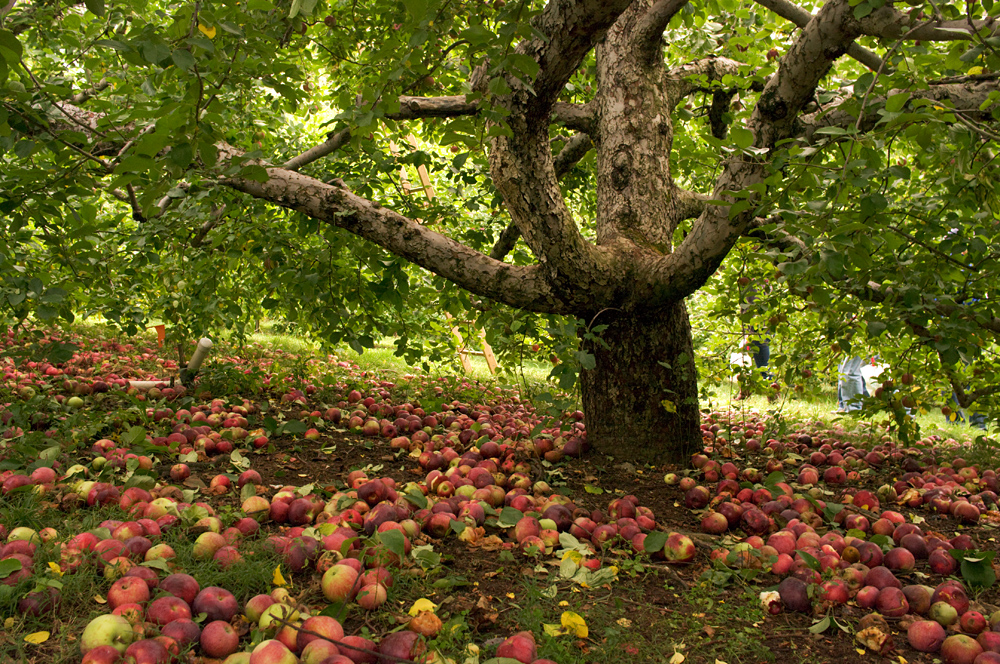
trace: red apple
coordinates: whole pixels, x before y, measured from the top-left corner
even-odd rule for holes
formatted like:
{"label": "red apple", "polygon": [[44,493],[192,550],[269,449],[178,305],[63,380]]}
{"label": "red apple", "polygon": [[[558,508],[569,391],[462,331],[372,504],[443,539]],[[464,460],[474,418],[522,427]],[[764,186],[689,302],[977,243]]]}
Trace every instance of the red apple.
{"label": "red apple", "polygon": [[215,620],[205,626],[200,636],[200,645],[204,653],[210,657],[222,659],[236,652],[239,644],[239,635],[229,623],[221,620]]}
{"label": "red apple", "polygon": [[536,644],[532,632],[522,631],[504,640],[497,649],[496,655],[500,658],[511,658],[517,660],[523,664],[531,664],[536,658]]}
{"label": "red apple", "polygon": [[285,645],[278,641],[273,639],[263,641],[253,650],[249,659],[249,664],[298,664],[298,658]]}
{"label": "red apple", "polygon": [[358,571],[349,566],[337,564],[331,567],[324,573],[321,583],[322,592],[327,600],[331,602],[344,602],[351,598],[357,589],[356,584],[359,576]]}
{"label": "red apple", "polygon": [[116,608],[124,604],[136,604],[141,605],[148,601],[150,597],[150,592],[147,584],[143,579],[136,577],[124,576],[113,583],[107,594],[108,605],[112,608]]}
{"label": "red apple", "polygon": [[191,605],[194,614],[206,613],[208,621],[219,621],[230,622],[239,611],[238,602],[232,593],[220,587],[211,586],[201,590]]}
{"label": "red apple", "polygon": [[179,619],[191,619],[192,616],[190,606],[180,598],[172,596],[164,596],[156,599],[151,602],[146,613],[147,620],[157,625],[162,626]]}
{"label": "red apple", "polygon": [[190,606],[200,591],[200,587],[197,581],[192,576],[182,573],[169,574],[159,583],[159,589],[181,599]]}

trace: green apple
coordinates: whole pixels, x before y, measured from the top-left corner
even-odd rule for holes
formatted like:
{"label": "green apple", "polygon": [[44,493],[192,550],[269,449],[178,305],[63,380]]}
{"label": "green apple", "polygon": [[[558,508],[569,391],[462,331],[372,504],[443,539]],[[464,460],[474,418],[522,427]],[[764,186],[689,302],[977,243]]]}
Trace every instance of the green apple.
{"label": "green apple", "polygon": [[110,614],[105,614],[94,619],[87,625],[80,639],[81,654],[85,654],[95,648],[106,645],[111,646],[123,654],[134,637],[133,629],[127,619],[122,616]]}

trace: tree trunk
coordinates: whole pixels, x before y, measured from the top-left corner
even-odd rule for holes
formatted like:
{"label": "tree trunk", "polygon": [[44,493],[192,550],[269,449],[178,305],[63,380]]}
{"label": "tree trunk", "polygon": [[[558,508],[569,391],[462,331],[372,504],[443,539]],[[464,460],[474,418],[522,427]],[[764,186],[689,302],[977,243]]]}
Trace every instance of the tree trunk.
{"label": "tree trunk", "polygon": [[597,316],[593,325],[610,325],[599,336],[603,342],[584,339],[583,347],[596,358],[596,368],[581,373],[582,394],[589,443],[598,451],[619,459],[659,464],[685,462],[690,455],[701,448],[699,408],[691,331],[686,307],[682,301],[668,307],[637,315],[606,311]]}

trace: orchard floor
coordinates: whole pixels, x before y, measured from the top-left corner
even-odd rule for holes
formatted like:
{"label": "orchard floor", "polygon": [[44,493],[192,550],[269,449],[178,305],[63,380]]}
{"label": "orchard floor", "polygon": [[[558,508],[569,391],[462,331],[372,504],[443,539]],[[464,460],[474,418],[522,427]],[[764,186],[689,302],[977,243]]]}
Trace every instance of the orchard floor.
{"label": "orchard floor", "polygon": [[[560,574],[560,557],[551,554],[529,555],[509,546],[511,531],[488,521],[481,537],[468,544],[451,533],[444,538],[416,537],[413,545],[431,545],[441,561],[427,567],[410,563],[397,574],[386,605],[369,613],[350,603],[339,615],[347,633],[379,637],[407,623],[407,610],[421,597],[433,601],[445,627],[429,645],[450,661],[474,664],[467,647],[477,646],[481,663],[493,656],[496,645],[520,629],[534,633],[540,654],[561,664],[598,662],[741,663],[768,662],[903,662],[933,664],[939,656],[917,652],[908,646],[905,630],[894,634],[895,649],[879,654],[860,646],[852,632],[867,612],[852,601],[812,615],[790,612],[768,616],[758,594],[777,585],[779,578],[763,571],[729,570],[708,558],[713,549],[731,547],[744,537],[738,529],[718,537],[699,532],[703,511],[685,508],[685,492],[663,480],[671,471],[703,481],[695,468],[636,466],[593,453],[553,463],[530,459],[532,481],[542,481],[586,510],[606,510],[610,500],[632,494],[655,514],[656,530],[689,534],[698,547],[694,561],[679,566],[635,553],[626,541],[596,551],[603,568],[615,567],[618,575],[590,588]],[[79,662],[78,639],[89,619],[108,611],[104,601],[111,583],[93,567],[60,576],[46,563],[60,561],[60,546],[73,534],[98,528],[103,520],[128,518],[116,505],[97,509],[66,502],[72,488],[65,481],[42,495],[19,489],[0,498],[0,525],[56,528],[59,537],[39,548],[32,577],[18,582],[7,596],[0,595],[0,661],[43,663]],[[315,418],[304,418],[319,430],[318,439],[274,432],[265,448],[238,448],[261,477],[258,493],[270,497],[283,485],[312,485],[312,493],[327,497],[344,490],[348,472],[363,469],[371,477],[392,477],[398,486],[425,479],[415,457],[391,448],[387,438],[362,436]],[[118,392],[88,396],[78,411],[51,403],[56,394],[66,394],[59,378],[30,398],[0,387],[0,404],[27,422],[38,412],[53,426],[63,468],[78,462],[93,469],[92,443],[98,438],[120,439],[135,424],[164,433],[164,426],[142,416],[140,403]],[[264,523],[261,533],[238,544],[244,561],[237,569],[220,569],[211,561],[195,560],[190,549],[194,535],[182,526],[163,534],[177,552],[174,564],[203,582],[230,589],[241,602],[275,587],[274,568],[280,563],[295,602],[315,612],[326,607],[317,572],[307,568],[296,574],[264,546],[265,536],[287,531],[287,524]],[[190,461],[191,477],[175,484],[212,506],[227,525],[242,515],[239,491],[208,492],[213,477],[240,472],[228,453]],[[305,381],[320,387],[306,402],[320,411],[343,400],[349,388],[374,394],[379,390],[362,368],[321,362]],[[979,549],[996,551],[996,511],[972,528],[925,510],[893,506],[929,532],[971,534]],[[29,470],[38,465],[42,427],[0,446],[0,470]],[[62,600],[53,612],[32,618],[17,609],[21,597],[49,579],[62,583]],[[782,438],[803,434],[879,444],[884,432],[846,432],[837,423],[794,423]],[[286,391],[250,391],[232,391],[223,398],[230,403],[269,401],[272,421],[294,421],[301,413],[281,400]],[[886,465],[864,472],[853,488],[875,489],[902,476],[901,467]],[[154,476],[165,483],[177,455],[139,443],[134,451],[154,457]],[[969,596],[988,616],[1000,603],[996,585]],[[769,424],[789,426],[738,403],[739,417],[763,424],[770,435],[780,436]],[[151,357],[136,356],[131,368],[136,377],[158,369],[154,349],[139,348]],[[588,625],[586,637],[559,628],[566,611],[578,613]],[[452,380],[444,394],[471,404],[470,395],[485,395],[484,388],[467,389]],[[903,582],[935,585],[943,579],[930,574],[925,560]],[[737,449],[739,467],[763,468],[771,457]],[[988,459],[992,448],[973,445],[942,454]],[[429,397],[415,385],[389,397],[396,402]],[[204,403],[211,399],[187,397],[157,405],[176,409]],[[234,621],[246,644],[259,636],[239,617]],[[124,475],[90,470],[91,478],[123,484]],[[797,491],[806,489],[795,484],[794,459],[786,459],[789,481]],[[265,427],[265,417],[250,415],[247,430]],[[827,614],[836,620],[822,633],[812,633]],[[496,401],[509,402],[511,393],[497,390]],[[206,661],[194,650],[185,657],[191,661]],[[839,487],[829,486],[831,503],[839,496]],[[30,643],[31,636],[47,633],[41,643]]]}

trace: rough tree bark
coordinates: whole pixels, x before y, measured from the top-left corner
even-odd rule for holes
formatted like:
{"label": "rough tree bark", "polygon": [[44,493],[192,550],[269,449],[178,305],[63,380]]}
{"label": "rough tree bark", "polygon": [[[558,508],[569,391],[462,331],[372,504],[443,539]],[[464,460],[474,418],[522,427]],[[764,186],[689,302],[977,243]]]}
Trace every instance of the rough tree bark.
{"label": "rough tree bark", "polygon": [[661,462],[684,458],[701,448],[700,416],[691,332],[686,307],[682,301],[660,309],[628,315],[614,310],[603,312],[596,317],[595,325],[608,324],[598,341],[584,339],[583,347],[597,359],[595,369],[581,372],[581,383],[589,442],[603,452],[617,457]]}

